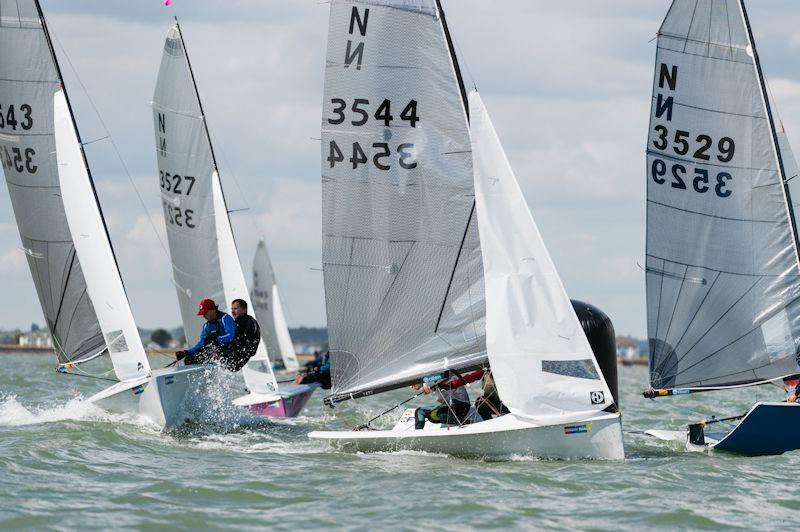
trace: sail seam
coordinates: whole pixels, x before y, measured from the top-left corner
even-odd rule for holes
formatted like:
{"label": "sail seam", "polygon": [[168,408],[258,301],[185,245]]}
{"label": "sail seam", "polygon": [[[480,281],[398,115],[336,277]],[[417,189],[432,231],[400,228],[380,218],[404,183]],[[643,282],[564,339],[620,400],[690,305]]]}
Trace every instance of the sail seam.
{"label": "sail seam", "polygon": [[721,216],[683,208],[652,200],[647,200],[647,203],[656,205],[679,211],[698,215],[716,219],[739,222],[760,223],[779,225],[785,225],[789,223],[788,221],[762,220],[737,218]]}

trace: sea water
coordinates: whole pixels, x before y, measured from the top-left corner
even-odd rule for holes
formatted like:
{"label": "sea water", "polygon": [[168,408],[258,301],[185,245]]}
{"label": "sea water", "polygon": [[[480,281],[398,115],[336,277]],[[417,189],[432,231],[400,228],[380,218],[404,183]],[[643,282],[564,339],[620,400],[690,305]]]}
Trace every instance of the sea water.
{"label": "sea water", "polygon": [[[722,453],[690,452],[681,443],[665,444],[641,433],[648,428],[674,429],[716,413],[719,417],[743,413],[757,400],[778,400],[786,394],[774,386],[655,400],[640,397],[647,384],[646,367],[620,368],[620,388],[627,459],[623,462],[518,460],[483,461],[412,452],[365,454],[331,453],[325,445],[305,438],[311,429],[352,427],[413,394],[408,389],[338,406],[332,413],[324,411],[319,390],[298,419],[259,420],[227,405],[227,400],[244,391],[239,375],[220,374],[197,406],[200,420],[165,434],[137,416],[110,414],[78,400],[104,387],[104,381],[55,374],[49,355],[2,355],[4,370],[0,376],[0,528],[75,529],[143,528],[289,529],[324,528],[364,530],[382,527],[401,530],[482,528],[639,529],[796,528],[800,514],[797,480],[800,469],[800,451],[774,457],[749,458]],[[400,407],[382,422],[390,426],[404,409]],[[166,365],[167,361],[155,358],[153,365]]]}

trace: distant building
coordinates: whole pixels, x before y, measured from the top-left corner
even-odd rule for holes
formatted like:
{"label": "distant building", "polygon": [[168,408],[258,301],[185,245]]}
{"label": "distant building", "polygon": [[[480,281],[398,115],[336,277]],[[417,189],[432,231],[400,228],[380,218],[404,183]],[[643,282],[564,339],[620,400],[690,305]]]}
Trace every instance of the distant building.
{"label": "distant building", "polygon": [[22,347],[53,348],[52,338],[49,332],[40,330],[20,334],[19,339],[19,345]]}

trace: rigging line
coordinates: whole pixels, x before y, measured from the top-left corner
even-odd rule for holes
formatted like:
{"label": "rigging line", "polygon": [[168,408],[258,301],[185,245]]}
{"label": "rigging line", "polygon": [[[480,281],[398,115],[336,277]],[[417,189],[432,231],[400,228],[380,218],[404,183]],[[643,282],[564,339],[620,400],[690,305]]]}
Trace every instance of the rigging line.
{"label": "rigging line", "polygon": [[[754,289],[761,279],[756,279],[756,280],[747,291],[746,291],[716,320],[680,358],[676,358],[675,363],[667,370],[667,374],[677,367],[677,366],[706,336],[740,301],[743,300],[746,295]],[[688,368],[684,368],[680,373],[684,372]],[[697,364],[693,364],[688,367],[693,367]],[[705,357],[703,360],[707,359],[709,357]]]}
{"label": "rigging line", "polygon": [[673,320],[675,316],[678,303],[682,294],[683,287],[685,286],[689,267],[685,265],[685,271],[681,280],[681,284],[675,302],[673,306],[673,310],[670,316],[668,327],[664,335],[665,342],[669,338],[669,334]]}
{"label": "rigging line", "polygon": [[691,319],[688,321],[685,329],[677,343],[673,348],[676,352],[685,336],[689,330],[700,310],[708,298],[721,274],[720,272],[717,272],[715,277],[710,286],[708,290],[701,301]]}
{"label": "rigging line", "polygon": [[127,165],[124,160],[111,132],[103,119],[95,103],[73,64],[72,63],[68,53],[55,32],[51,30],[52,34],[62,51],[63,55],[75,77],[82,89],[105,132],[108,139],[122,167],[124,172],[136,194],[140,204],[157,239],[167,259],[171,259],[169,253],[159,233],[141,194],[132,177]]}
{"label": "rigging line", "polygon": [[707,50],[707,55],[710,56],[711,46],[711,33],[713,17],[713,2],[709,2],[709,22],[708,27]]}
{"label": "rigging line", "polygon": [[733,49],[732,36],[730,19],[730,15],[727,2],[724,3],[726,15],[727,25],[729,40],[729,44],[728,48],[731,56],[731,61],[734,61]]}
{"label": "rigging line", "polygon": [[114,379],[101,376],[94,375],[86,373],[76,373],[64,371],[57,370],[57,373],[64,375],[76,376],[80,377],[89,378],[117,383],[122,382],[117,379]]}
{"label": "rigging line", "polygon": [[443,314],[454,278],[456,270],[458,266],[470,225],[476,206],[476,202],[473,198],[472,206],[468,218],[457,254],[456,258],[444,296],[440,310],[434,330],[435,334],[438,330]]}
{"label": "rigging line", "polygon": [[[657,306],[656,327],[655,338],[659,337],[658,330],[659,332],[660,324],[661,302],[663,294],[663,290],[664,276],[662,275],[660,279],[659,297],[658,298]],[[666,260],[662,258],[662,271],[665,271],[666,264]]]}
{"label": "rigging line", "polygon": [[699,2],[699,0],[695,0],[695,4],[690,22],[687,31],[686,40],[684,43],[683,53],[686,53],[686,47],[690,38],[693,23],[696,13]]}

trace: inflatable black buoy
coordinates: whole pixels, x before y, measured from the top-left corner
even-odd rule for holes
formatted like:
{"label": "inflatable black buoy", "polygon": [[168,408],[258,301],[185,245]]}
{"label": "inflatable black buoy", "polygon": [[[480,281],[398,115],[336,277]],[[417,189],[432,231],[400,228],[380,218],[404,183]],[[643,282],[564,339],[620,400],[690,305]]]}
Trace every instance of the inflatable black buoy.
{"label": "inflatable black buoy", "polygon": [[570,300],[591,347],[600,368],[614,399],[613,411],[617,411],[619,407],[617,363],[616,340],[613,324],[608,316],[595,306],[578,300]]}

